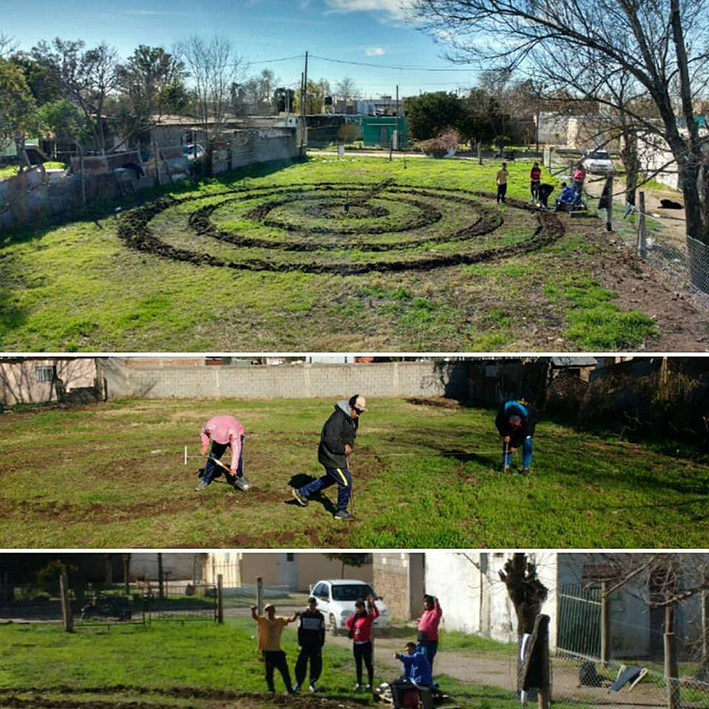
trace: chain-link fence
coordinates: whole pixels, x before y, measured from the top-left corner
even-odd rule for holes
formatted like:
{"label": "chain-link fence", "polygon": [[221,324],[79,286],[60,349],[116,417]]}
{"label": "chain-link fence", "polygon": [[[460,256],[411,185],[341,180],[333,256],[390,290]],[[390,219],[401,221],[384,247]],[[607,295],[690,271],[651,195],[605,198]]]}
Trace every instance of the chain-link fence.
{"label": "chain-link fence", "polygon": [[622,659],[612,656],[609,642],[606,660],[602,660],[603,629],[602,592],[600,588],[585,588],[574,584],[561,587],[558,597],[557,624],[557,643],[552,662],[553,704],[557,706],[667,707],[671,709],[691,709],[709,707],[709,683],[696,679],[701,658],[693,657],[693,643],[679,641],[673,634],[671,641],[685,661],[677,664],[677,670],[674,676],[663,670],[663,663],[667,661],[666,651],[668,639],[663,633],[663,627],[652,627],[652,619],[646,615],[644,623],[634,622],[629,612],[614,617],[605,630],[611,637],[644,637],[645,641],[627,651],[628,644],[623,645],[631,659]]}
{"label": "chain-link fence", "polygon": [[[676,199],[669,201],[678,203],[680,208],[663,208],[656,197],[640,186],[637,193],[636,204],[631,208],[626,202],[623,178],[616,174],[613,179],[611,192],[613,196],[611,214],[598,206],[607,177],[603,176],[588,175],[584,188],[584,201],[590,213],[597,214],[605,221],[610,215],[610,223],[613,231],[622,241],[625,246],[634,252],[657,272],[671,288],[688,296],[702,309],[709,309],[709,245],[686,235],[686,221],[681,207],[682,197],[678,194]],[[545,152],[545,164],[552,179],[565,181],[570,185],[572,168],[580,160],[577,153],[562,153],[552,150]]]}
{"label": "chain-link fence", "polygon": [[[91,583],[84,586],[75,585],[69,588],[68,600],[74,627],[78,628],[98,625],[129,624],[141,624],[165,620],[189,621],[194,620],[215,621],[217,617],[218,599],[217,588],[210,584],[193,584],[189,582],[173,582],[164,584],[162,590],[157,586],[139,582],[128,584],[111,584]],[[58,587],[23,584],[4,588],[0,601],[0,622],[61,624],[64,618],[60,591]]]}

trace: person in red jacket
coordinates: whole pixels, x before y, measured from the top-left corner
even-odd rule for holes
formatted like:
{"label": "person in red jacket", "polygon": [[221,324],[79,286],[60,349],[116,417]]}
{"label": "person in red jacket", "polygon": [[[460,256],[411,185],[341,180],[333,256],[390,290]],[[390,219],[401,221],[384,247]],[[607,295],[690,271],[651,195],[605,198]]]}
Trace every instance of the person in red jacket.
{"label": "person in red jacket", "polygon": [[539,166],[538,162],[534,162],[533,166],[530,172],[530,189],[532,200],[534,201],[538,200],[538,189],[540,185],[541,179],[541,170]]}
{"label": "person in red jacket", "polygon": [[[356,601],[355,606],[356,611],[354,615],[349,617],[346,622],[346,626],[353,641],[353,651],[356,665],[357,683],[354,691],[366,690],[371,691],[374,673],[373,666],[372,626],[375,620],[379,615],[374,596],[369,595],[366,602],[362,600]],[[365,688],[362,683],[362,666],[363,662],[367,669],[368,677],[368,683]]]}
{"label": "person in red jacket", "polygon": [[418,638],[419,648],[423,651],[433,672],[433,662],[437,651],[438,641],[438,629],[442,616],[442,610],[437,597],[426,594],[424,597],[424,611],[418,622]]}

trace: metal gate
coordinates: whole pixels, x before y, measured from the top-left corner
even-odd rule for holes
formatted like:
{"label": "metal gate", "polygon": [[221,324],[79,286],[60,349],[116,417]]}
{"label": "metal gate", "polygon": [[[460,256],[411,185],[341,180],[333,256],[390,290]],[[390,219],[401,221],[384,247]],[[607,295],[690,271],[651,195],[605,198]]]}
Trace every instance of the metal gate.
{"label": "metal gate", "polygon": [[562,586],[558,602],[557,649],[592,658],[600,658],[601,652],[601,590],[597,588],[585,588],[579,585],[568,584]]}

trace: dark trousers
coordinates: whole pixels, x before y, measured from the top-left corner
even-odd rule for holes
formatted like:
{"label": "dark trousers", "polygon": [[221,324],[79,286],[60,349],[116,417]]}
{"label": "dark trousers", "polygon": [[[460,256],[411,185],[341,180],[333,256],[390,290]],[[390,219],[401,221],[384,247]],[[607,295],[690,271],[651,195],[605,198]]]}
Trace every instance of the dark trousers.
{"label": "dark trousers", "polygon": [[532,180],[531,182],[530,180],[530,189],[531,195],[533,199],[537,199],[538,197],[538,190],[540,185],[540,181],[536,181]]}
{"label": "dark trousers", "polygon": [[292,688],[290,675],[285,652],[281,651],[264,651],[263,653],[265,664],[265,677],[268,689],[271,693],[275,691],[274,682],[274,670],[278,669],[282,677],[286,688],[289,693],[292,693]]}
{"label": "dark trousers", "polygon": [[[232,477],[212,460],[207,459],[203,478],[205,482],[209,483],[224,473],[228,482],[232,482]],[[230,444],[222,444],[212,441],[210,452],[210,456],[220,461],[221,459],[229,445]],[[243,476],[243,464],[244,436],[241,436],[241,441],[240,454],[237,469],[237,477]]]}
{"label": "dark trousers", "polygon": [[497,190],[497,201],[498,203],[507,201],[505,199],[507,188],[507,183],[498,185]]}
{"label": "dark trousers", "polygon": [[310,684],[317,682],[321,674],[322,668],[322,648],[318,646],[309,647],[304,645],[300,650],[295,667],[296,684],[300,686],[304,684],[306,678],[308,663],[310,664]]}
{"label": "dark trousers", "polygon": [[372,658],[373,652],[372,641],[364,643],[353,643],[353,649],[356,667],[357,684],[362,684],[362,668],[363,662],[366,667],[368,675],[368,684],[373,686],[373,679],[374,675]]}
{"label": "dark trousers", "polygon": [[430,665],[432,673],[433,671],[433,664],[435,656],[437,652],[438,642],[436,639],[435,641],[425,642],[419,642],[419,647],[423,650],[426,657]]}
{"label": "dark trousers", "polygon": [[325,475],[303,487],[299,489],[299,494],[306,498],[337,483],[339,485],[337,506],[339,510],[346,510],[350,499],[352,484],[352,477],[350,471],[346,468],[335,468],[333,469],[326,469]]}

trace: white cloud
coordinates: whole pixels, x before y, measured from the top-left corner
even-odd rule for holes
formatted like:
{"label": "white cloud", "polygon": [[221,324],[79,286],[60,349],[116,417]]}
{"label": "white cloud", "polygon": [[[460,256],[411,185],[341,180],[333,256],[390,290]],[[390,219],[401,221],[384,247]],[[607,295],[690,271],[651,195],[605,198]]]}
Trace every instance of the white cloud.
{"label": "white cloud", "polygon": [[386,54],[386,50],[382,47],[367,47],[363,49],[366,56],[383,56]]}
{"label": "white cloud", "polygon": [[343,13],[358,12],[375,12],[379,14],[384,13],[388,15],[390,19],[405,20],[412,4],[412,0],[325,0],[326,5],[329,7],[331,12],[339,12]]}

